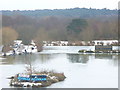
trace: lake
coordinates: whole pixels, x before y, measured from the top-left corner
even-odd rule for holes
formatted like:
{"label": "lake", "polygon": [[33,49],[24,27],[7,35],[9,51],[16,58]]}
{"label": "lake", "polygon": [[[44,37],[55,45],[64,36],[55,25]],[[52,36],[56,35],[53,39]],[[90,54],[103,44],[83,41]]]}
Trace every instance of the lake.
{"label": "lake", "polygon": [[20,73],[25,72],[25,69],[26,63],[31,62],[35,69],[38,70],[52,70],[58,72],[64,72],[65,76],[67,77],[64,81],[56,83],[46,88],[118,88],[118,54],[82,54],[77,51],[81,49],[94,50],[94,47],[92,46],[45,46],[42,52],[34,54],[24,55],[10,56],[4,57],[0,57],[0,88],[6,88],[10,87],[9,85],[9,81],[11,81],[5,78],[15,75],[16,73]]}

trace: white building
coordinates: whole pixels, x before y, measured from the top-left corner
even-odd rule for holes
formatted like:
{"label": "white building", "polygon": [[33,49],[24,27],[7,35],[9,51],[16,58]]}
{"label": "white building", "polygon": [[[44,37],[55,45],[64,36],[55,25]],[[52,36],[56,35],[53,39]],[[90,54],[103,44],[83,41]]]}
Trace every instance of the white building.
{"label": "white building", "polygon": [[67,46],[68,45],[68,41],[43,41],[44,46]]}
{"label": "white building", "polygon": [[101,44],[106,45],[110,45],[116,43],[118,43],[118,40],[93,40],[92,43],[93,41],[94,45],[103,45]]}

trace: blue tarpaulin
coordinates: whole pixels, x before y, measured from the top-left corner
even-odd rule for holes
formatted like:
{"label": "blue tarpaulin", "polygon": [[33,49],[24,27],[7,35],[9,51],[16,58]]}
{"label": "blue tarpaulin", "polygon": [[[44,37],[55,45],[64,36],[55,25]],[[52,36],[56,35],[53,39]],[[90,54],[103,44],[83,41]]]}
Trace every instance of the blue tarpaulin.
{"label": "blue tarpaulin", "polygon": [[18,80],[25,81],[46,81],[48,79],[46,78],[35,78],[23,77],[18,77]]}

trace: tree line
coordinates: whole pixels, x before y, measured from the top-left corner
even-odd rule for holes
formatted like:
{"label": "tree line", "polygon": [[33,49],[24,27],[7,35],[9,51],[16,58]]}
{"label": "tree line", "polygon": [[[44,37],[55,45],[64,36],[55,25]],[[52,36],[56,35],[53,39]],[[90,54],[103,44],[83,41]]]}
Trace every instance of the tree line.
{"label": "tree line", "polygon": [[118,10],[112,10],[104,8],[102,9],[88,8],[79,8],[75,7],[77,8],[62,9],[56,9],[50,10],[52,9],[48,9],[38,10],[40,9],[36,10],[12,10],[14,11],[4,10],[0,11],[0,13],[1,11],[3,15],[13,16],[14,15],[21,15],[33,17],[39,18],[37,17],[51,16],[55,16],[62,17],[60,16],[67,17],[76,17],[87,18],[100,16],[107,15],[107,16],[118,15]]}
{"label": "tree line", "polygon": [[102,16],[91,18],[87,18],[69,17],[64,17],[48,16],[40,17],[36,18],[22,15],[17,15],[9,16],[3,15],[2,18],[2,30],[1,28],[2,34],[2,43],[4,44],[8,44],[12,42],[13,40],[18,39],[23,40],[23,43],[26,44],[30,43],[31,40],[36,40],[36,41],[41,43],[42,41],[63,40],[68,40],[73,41],[82,40],[86,41],[96,39],[118,39],[118,28],[117,17],[115,16]]}

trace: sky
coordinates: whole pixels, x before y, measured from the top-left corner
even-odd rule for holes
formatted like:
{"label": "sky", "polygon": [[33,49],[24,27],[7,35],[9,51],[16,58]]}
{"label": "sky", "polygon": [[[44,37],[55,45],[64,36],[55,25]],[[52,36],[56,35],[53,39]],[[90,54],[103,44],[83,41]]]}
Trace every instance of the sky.
{"label": "sky", "polygon": [[91,8],[89,7],[93,8],[102,9],[102,8],[113,9],[117,9],[118,7],[118,1],[120,0],[0,0],[0,10],[28,10],[43,9],[60,9],[73,8],[77,7],[82,8]]}

